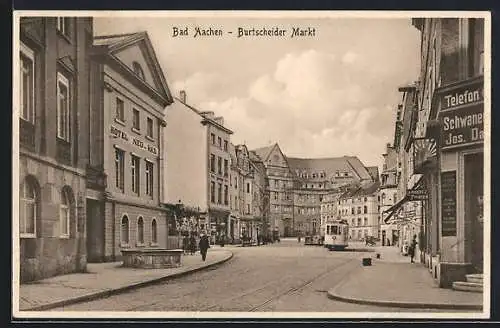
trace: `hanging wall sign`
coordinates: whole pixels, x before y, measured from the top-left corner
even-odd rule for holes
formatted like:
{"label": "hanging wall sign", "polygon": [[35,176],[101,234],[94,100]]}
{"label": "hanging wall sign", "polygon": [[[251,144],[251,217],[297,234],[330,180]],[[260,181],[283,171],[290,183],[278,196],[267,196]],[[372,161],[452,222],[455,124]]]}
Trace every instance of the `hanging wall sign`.
{"label": "hanging wall sign", "polygon": [[457,217],[456,176],[456,171],[441,172],[441,221],[442,236],[456,236],[457,232]]}

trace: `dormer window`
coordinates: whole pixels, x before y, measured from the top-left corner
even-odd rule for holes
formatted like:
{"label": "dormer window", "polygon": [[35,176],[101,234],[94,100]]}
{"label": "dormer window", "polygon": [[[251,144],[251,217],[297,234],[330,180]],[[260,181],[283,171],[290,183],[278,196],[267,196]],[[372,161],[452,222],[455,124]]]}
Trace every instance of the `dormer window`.
{"label": "dormer window", "polygon": [[138,62],[135,61],[132,63],[134,72],[140,79],[145,80],[144,74],[143,70],[141,66]]}

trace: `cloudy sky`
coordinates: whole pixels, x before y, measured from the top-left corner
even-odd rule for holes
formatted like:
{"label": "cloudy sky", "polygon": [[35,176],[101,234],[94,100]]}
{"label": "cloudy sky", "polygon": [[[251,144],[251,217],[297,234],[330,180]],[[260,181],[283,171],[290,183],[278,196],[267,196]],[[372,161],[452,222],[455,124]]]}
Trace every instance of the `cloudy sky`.
{"label": "cloudy sky", "polygon": [[[94,28],[95,35],[126,33],[147,30],[172,92],[177,95],[180,90],[186,90],[187,102],[203,110],[211,110],[225,118],[225,124],[235,132],[231,139],[234,144],[245,143],[251,149],[278,142],[287,156],[304,157],[331,157],[356,154],[366,165],[381,165],[385,144],[393,139],[395,111],[401,96],[397,91],[398,87],[416,80],[418,76],[420,43],[419,33],[411,24],[410,19],[332,18],[268,18],[264,19],[224,17],[211,18],[167,17],[96,18]],[[192,38],[195,26],[219,28],[237,33],[238,27],[279,27],[291,31],[292,27],[315,28],[315,36],[299,38],[257,37],[239,38],[227,34],[222,37]],[[173,27],[183,28],[187,26],[192,34],[188,37],[172,37]]]}

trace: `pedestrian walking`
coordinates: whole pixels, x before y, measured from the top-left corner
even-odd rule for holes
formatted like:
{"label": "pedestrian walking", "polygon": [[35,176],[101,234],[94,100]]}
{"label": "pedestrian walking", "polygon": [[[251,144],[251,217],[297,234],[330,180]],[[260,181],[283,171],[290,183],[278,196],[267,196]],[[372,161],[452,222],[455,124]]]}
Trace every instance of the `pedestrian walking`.
{"label": "pedestrian walking", "polygon": [[411,259],[411,263],[414,263],[414,259],[415,255],[417,242],[416,240],[417,236],[415,235],[414,234],[413,239],[409,247],[409,254]]}
{"label": "pedestrian walking", "polygon": [[200,238],[199,245],[200,252],[202,256],[202,260],[205,261],[208,249],[209,248],[210,248],[208,236],[204,233],[203,233]]}
{"label": "pedestrian walking", "polygon": [[190,238],[190,243],[189,241],[190,247],[190,254],[193,255],[196,253],[196,240],[193,234],[192,234]]}

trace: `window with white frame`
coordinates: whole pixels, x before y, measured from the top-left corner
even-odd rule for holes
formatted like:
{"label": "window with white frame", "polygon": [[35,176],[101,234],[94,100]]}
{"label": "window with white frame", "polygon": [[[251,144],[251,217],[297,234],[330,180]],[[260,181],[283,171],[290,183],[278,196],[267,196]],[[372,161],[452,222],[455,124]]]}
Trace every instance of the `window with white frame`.
{"label": "window with white frame", "polygon": [[154,165],[152,162],[148,161],[146,161],[145,165],[146,185],[146,194],[150,196],[154,195],[153,194],[153,186],[154,172],[153,174]]}
{"label": "window with white frame", "polygon": [[62,74],[58,72],[57,75],[57,134],[58,138],[66,141],[70,141],[70,84],[68,79]]}
{"label": "window with white frame", "polygon": [[122,122],[125,122],[124,106],[124,102],[122,99],[118,98],[116,98],[116,119]]}
{"label": "window with white frame", "polygon": [[137,130],[140,130],[140,114],[138,109],[133,108],[133,128]]}
{"label": "window with white frame", "polygon": [[140,174],[139,175],[140,169],[140,158],[134,155],[131,155],[131,182],[132,192],[139,194]]}
{"label": "window with white frame", "polygon": [[57,30],[61,33],[66,36],[69,36],[70,28],[70,18],[68,17],[57,17]]}
{"label": "window with white frame", "polygon": [[115,151],[115,179],[116,187],[122,191],[123,193],[124,191],[124,158],[125,154],[123,150],[116,148]]}
{"label": "window with white frame", "polygon": [[137,244],[144,244],[144,221],[142,217],[140,217],[138,218],[137,227]]}
{"label": "window with white frame", "polygon": [[30,181],[29,179],[25,179],[20,189],[20,206],[19,217],[20,237],[36,237],[36,232],[37,206],[38,197],[35,186],[34,182]]}
{"label": "window with white frame", "polygon": [[153,128],[154,126],[153,121],[154,120],[148,117],[147,120],[147,136],[151,138],[154,138]]}
{"label": "window with white frame", "polygon": [[60,237],[70,237],[70,228],[71,208],[71,204],[70,193],[68,189],[64,188],[61,193],[61,198],[59,218],[60,218]]}
{"label": "window with white frame", "polygon": [[20,110],[20,117],[24,120],[34,124],[34,117],[35,119],[34,110],[34,84],[35,62],[35,56],[33,51],[23,44],[21,42],[20,49],[20,102],[19,106]]}
{"label": "window with white frame", "polygon": [[122,218],[121,223],[121,241],[122,245],[128,245],[129,241],[129,221],[127,216],[125,214]]}
{"label": "window with white frame", "polygon": [[153,218],[151,225],[151,234],[152,234],[151,238],[151,242],[152,244],[156,244],[157,242],[157,222],[155,218]]}

